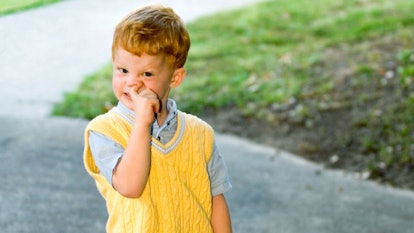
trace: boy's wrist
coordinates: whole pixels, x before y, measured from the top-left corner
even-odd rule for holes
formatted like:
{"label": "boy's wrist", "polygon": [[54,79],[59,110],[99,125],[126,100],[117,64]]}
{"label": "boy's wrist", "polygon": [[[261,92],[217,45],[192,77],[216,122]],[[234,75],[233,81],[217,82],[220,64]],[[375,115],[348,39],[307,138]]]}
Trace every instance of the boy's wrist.
{"label": "boy's wrist", "polygon": [[152,127],[152,124],[154,123],[148,123],[150,124],[137,120],[139,119],[136,119],[133,129],[134,130],[144,132],[144,131],[149,133],[148,134],[152,133],[150,132]]}

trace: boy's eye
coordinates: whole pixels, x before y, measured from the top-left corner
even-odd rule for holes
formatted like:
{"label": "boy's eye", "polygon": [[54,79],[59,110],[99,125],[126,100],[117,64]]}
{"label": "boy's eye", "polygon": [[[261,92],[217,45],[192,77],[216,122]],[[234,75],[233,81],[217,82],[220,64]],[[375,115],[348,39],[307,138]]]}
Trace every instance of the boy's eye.
{"label": "boy's eye", "polygon": [[153,76],[153,74],[149,72],[144,72],[143,75],[145,77],[149,77]]}
{"label": "boy's eye", "polygon": [[120,72],[125,74],[128,73],[128,70],[127,70],[123,68],[119,68],[119,70]]}

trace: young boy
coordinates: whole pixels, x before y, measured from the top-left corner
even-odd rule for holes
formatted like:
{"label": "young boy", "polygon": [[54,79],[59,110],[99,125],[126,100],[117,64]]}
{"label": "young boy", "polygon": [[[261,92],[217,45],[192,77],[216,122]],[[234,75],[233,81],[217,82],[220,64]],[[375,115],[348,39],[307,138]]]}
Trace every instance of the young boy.
{"label": "young boy", "polygon": [[98,116],[89,123],[85,131],[85,140],[84,161],[86,169],[96,182],[97,187],[106,201],[108,213],[107,232],[132,232],[169,232],[232,232],[229,211],[223,193],[231,188],[225,164],[217,149],[212,128],[206,123],[196,117],[178,110],[175,101],[168,98],[171,89],[179,86],[185,77],[184,66],[190,45],[189,35],[182,21],[170,8],[155,5],[145,7],[132,12],[118,24],[115,30],[112,48],[113,74],[112,84],[114,93],[119,101],[118,105],[105,114]]}

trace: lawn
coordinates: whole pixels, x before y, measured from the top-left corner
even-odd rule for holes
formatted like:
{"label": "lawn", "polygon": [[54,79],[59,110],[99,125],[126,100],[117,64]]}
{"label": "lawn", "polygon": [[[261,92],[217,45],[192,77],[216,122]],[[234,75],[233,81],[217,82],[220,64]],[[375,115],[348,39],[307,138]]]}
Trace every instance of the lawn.
{"label": "lawn", "polygon": [[0,2],[0,16],[3,15],[14,13],[20,11],[25,10],[36,7],[42,6],[60,1],[61,0],[3,0],[1,1]]}
{"label": "lawn", "polygon": [[[345,1],[331,0],[297,1],[275,0],[201,18],[188,24],[192,45],[186,67],[188,74],[184,84],[171,93],[181,110],[200,115],[210,120],[218,131],[238,134],[280,148],[286,149],[310,159],[323,163],[330,167],[341,168],[360,173],[369,178],[401,187],[414,188],[414,90],[413,86],[414,76],[414,16],[414,0],[353,0]],[[86,78],[77,90],[65,95],[65,100],[55,106],[54,114],[76,117],[92,118],[116,103],[111,91],[111,69],[109,64]]]}

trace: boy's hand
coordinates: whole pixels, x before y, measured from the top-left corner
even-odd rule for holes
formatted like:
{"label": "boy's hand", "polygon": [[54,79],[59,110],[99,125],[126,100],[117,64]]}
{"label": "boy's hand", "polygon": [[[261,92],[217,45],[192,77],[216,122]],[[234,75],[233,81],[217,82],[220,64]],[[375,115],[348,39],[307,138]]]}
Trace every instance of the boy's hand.
{"label": "boy's hand", "polygon": [[149,126],[152,124],[157,115],[157,113],[161,112],[161,102],[158,97],[156,93],[150,89],[141,90],[141,92],[138,92],[137,88],[132,88],[129,93],[133,102],[134,108],[135,118],[137,119],[136,123],[142,123]]}

